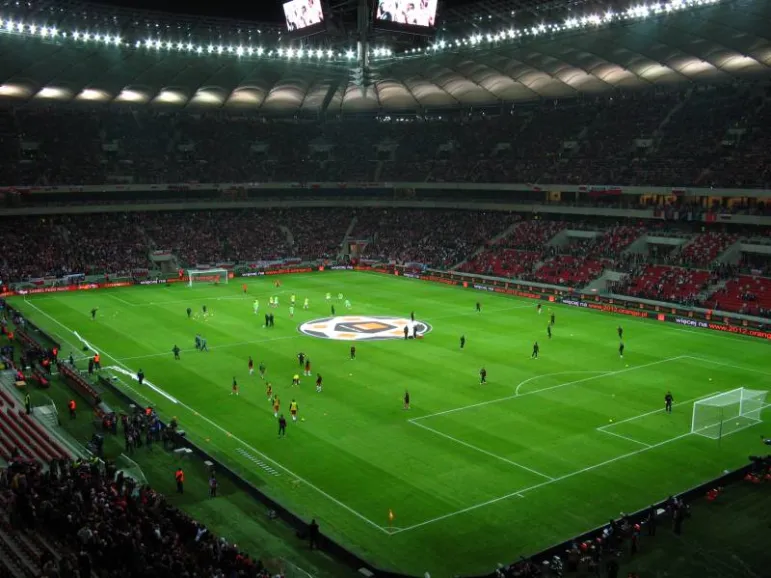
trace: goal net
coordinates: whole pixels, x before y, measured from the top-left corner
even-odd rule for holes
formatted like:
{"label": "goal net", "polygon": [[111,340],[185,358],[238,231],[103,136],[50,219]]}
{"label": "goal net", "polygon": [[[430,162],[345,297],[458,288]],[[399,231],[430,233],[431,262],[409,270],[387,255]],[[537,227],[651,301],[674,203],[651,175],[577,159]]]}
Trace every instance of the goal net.
{"label": "goal net", "polygon": [[761,414],[766,405],[767,391],[751,390],[744,388],[740,388],[713,396],[695,402],[693,408],[692,424],[691,433],[697,434],[713,439],[718,439],[754,425],[761,422]]}
{"label": "goal net", "polygon": [[224,269],[209,269],[205,270],[187,270],[188,286],[192,287],[194,283],[203,283],[226,284],[228,283],[228,270]]}

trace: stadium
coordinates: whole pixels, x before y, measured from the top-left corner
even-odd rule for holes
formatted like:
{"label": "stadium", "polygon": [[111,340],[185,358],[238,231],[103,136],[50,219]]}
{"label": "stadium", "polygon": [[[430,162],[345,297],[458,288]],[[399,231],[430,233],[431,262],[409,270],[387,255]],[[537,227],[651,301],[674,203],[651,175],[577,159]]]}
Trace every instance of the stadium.
{"label": "stadium", "polygon": [[396,577],[681,576],[730,578],[767,575],[767,534],[771,480],[771,355],[771,3],[767,0],[677,0],[659,3],[515,0],[445,1],[294,0],[258,10],[263,19],[144,10],[125,3],[7,2],[0,12],[0,576]]}

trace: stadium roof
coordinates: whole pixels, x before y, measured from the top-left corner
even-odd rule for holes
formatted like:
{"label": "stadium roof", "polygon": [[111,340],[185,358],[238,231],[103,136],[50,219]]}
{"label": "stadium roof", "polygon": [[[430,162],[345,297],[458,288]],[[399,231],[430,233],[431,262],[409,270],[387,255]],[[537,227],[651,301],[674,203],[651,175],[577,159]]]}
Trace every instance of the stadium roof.
{"label": "stadium roof", "polygon": [[665,11],[661,4],[635,8],[634,18],[616,19],[607,25],[586,18],[525,30],[491,29],[488,35],[473,31],[468,37],[437,36],[432,46],[395,54],[383,48],[374,50],[369,83],[356,78],[352,51],[283,44],[197,44],[179,37],[133,33],[122,28],[120,37],[97,32],[43,29],[49,23],[31,24],[0,14],[0,82],[0,97],[37,101],[110,101],[172,106],[244,108],[266,113],[394,111],[495,104],[536,99],[598,94],[616,88],[635,88],[692,81],[722,81],[741,75],[768,73],[771,63],[771,2],[745,0],[700,6],[693,0],[693,10]]}

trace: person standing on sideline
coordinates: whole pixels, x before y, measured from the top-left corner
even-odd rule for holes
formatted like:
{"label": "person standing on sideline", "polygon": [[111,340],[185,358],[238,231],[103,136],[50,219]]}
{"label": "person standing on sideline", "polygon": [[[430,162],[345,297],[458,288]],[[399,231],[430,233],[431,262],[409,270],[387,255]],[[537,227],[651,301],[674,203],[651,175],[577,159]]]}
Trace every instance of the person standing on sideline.
{"label": "person standing on sideline", "polygon": [[32,411],[31,403],[31,399],[29,394],[28,392],[25,396],[25,410],[27,415],[30,415]]}
{"label": "person standing on sideline", "polygon": [[314,518],[309,525],[308,530],[309,546],[311,550],[312,550],[318,547],[319,526]]}
{"label": "person standing on sideline", "polygon": [[216,498],[218,484],[217,480],[213,472],[209,479],[209,498]]}
{"label": "person standing on sideline", "polygon": [[69,411],[70,419],[75,419],[76,417],[76,403],[74,399],[70,399],[68,403],[68,407]]}
{"label": "person standing on sideline", "polygon": [[657,519],[656,508],[655,506],[651,506],[649,510],[647,519],[648,535],[651,536],[655,536],[656,534]]}
{"label": "person standing on sideline", "polygon": [[184,493],[184,470],[180,467],[176,470],[175,477],[177,489],[177,493],[182,494]]}

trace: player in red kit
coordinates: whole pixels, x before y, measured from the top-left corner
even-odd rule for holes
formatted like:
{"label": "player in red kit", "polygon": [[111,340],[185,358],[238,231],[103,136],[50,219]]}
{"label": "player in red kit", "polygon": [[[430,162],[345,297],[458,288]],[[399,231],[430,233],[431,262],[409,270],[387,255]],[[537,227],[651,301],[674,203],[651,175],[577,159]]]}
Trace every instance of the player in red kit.
{"label": "player in red kit", "polygon": [[307,376],[311,376],[311,363],[309,357],[305,362],[304,375]]}
{"label": "player in red kit", "polygon": [[250,355],[250,357],[248,359],[248,366],[249,374],[252,375],[254,374],[254,364],[253,360]]}

